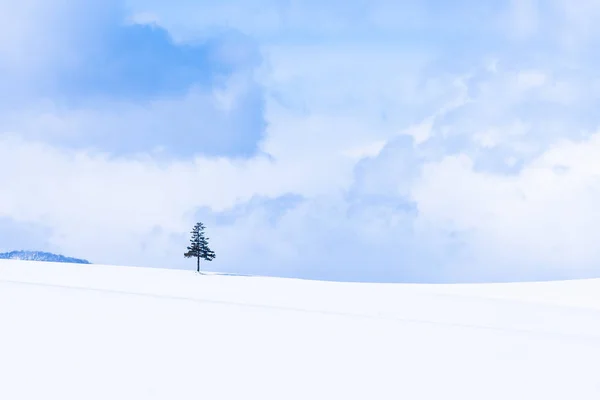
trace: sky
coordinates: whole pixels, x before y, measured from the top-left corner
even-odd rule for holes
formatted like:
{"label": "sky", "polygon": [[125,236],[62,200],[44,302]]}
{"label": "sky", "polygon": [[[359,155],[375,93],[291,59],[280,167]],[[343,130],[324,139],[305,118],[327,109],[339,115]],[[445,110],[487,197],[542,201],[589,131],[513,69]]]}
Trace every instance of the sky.
{"label": "sky", "polygon": [[82,2],[59,0],[0,1],[0,250],[45,250],[88,259],[94,263],[194,269],[194,262],[183,257],[194,223],[202,220],[216,259],[203,267],[217,271],[330,280],[393,282],[470,282],[562,279],[600,277],[600,113],[600,57],[595,50],[600,43],[600,0],[505,0],[309,1],[93,0]]}

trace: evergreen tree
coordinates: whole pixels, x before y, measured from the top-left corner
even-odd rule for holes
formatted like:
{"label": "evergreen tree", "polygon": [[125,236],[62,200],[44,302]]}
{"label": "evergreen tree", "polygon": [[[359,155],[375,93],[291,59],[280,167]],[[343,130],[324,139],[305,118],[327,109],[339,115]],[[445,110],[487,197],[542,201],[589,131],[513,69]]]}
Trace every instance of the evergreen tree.
{"label": "evergreen tree", "polygon": [[197,272],[201,271],[200,270],[200,259],[207,261],[212,261],[215,257],[215,253],[209,248],[208,243],[208,237],[205,237],[204,232],[205,226],[199,221],[194,227],[191,232],[192,236],[190,240],[190,246],[187,247],[188,252],[184,253],[184,257],[189,258],[193,257],[197,258]]}

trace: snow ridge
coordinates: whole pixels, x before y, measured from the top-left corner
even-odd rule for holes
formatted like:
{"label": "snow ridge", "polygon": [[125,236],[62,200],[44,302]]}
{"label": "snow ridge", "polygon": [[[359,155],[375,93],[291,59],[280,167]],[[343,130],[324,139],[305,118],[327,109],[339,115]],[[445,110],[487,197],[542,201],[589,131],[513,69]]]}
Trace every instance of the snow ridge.
{"label": "snow ridge", "polygon": [[40,261],[55,262],[70,263],[87,264],[91,264],[90,262],[84,259],[79,259],[71,257],[67,257],[59,254],[55,254],[46,252],[36,251],[13,251],[4,253],[0,253],[0,259],[24,260],[31,261]]}

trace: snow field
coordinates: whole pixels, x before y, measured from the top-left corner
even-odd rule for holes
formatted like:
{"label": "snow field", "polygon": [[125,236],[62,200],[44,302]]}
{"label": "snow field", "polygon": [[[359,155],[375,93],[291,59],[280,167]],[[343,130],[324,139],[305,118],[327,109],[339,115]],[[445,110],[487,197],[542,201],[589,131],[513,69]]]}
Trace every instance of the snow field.
{"label": "snow field", "polygon": [[468,285],[416,285],[319,282],[273,278],[203,275],[188,271],[0,260],[0,399],[273,399],[600,399],[600,280],[539,283]]}

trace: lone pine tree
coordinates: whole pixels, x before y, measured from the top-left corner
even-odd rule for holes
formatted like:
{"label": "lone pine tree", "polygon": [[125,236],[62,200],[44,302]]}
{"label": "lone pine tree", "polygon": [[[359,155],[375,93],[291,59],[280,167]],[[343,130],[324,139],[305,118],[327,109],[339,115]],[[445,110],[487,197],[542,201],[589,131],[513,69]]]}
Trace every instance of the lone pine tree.
{"label": "lone pine tree", "polygon": [[200,270],[200,259],[207,261],[212,261],[215,257],[215,253],[209,248],[208,243],[209,238],[205,237],[204,232],[205,226],[200,222],[196,223],[196,224],[191,232],[192,236],[191,237],[190,244],[187,248],[188,252],[184,253],[184,257],[189,258],[195,257],[197,260],[197,272],[201,271]]}

